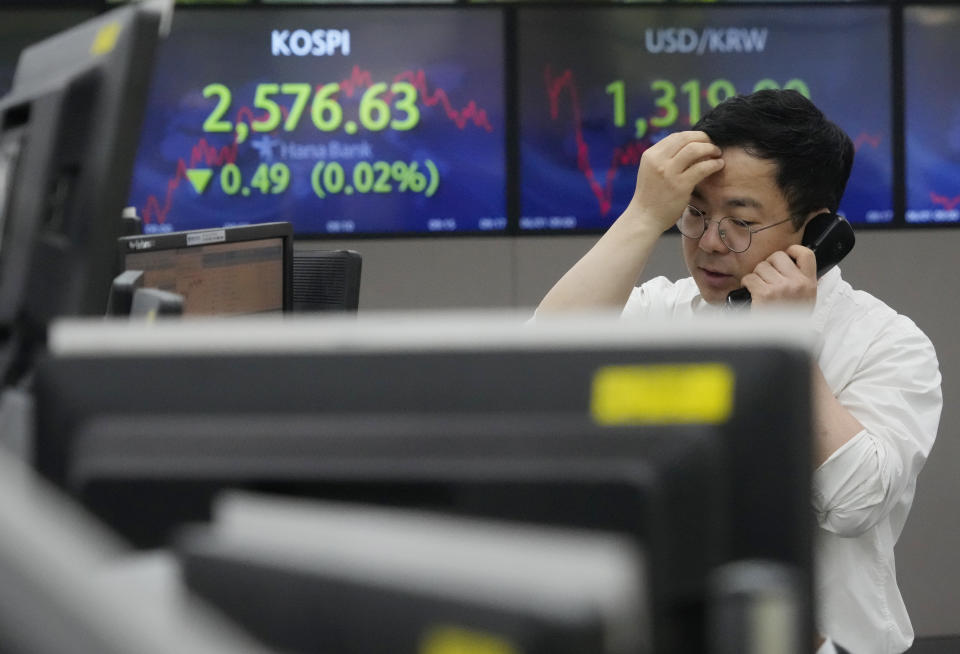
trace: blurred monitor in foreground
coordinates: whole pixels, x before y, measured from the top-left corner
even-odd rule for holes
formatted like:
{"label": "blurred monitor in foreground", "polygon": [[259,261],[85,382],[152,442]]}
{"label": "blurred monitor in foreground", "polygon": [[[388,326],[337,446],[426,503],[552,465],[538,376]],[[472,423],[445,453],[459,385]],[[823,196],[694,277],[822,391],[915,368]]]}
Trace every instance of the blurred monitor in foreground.
{"label": "blurred monitor in foreground", "polygon": [[364,505],[232,493],[218,500],[213,525],[191,528],[177,542],[186,584],[275,648],[285,652],[341,652],[345,654],[388,651],[432,653],[481,650],[533,654],[634,654],[651,651],[641,551],[627,537],[589,531],[541,527]]}
{"label": "blurred monitor in foreground", "polygon": [[251,640],[210,610],[209,606],[163,582],[164,576],[153,574],[164,569],[159,559],[141,567],[119,541],[84,511],[34,475],[23,463],[0,449],[0,650],[6,654],[193,654],[268,654]]}
{"label": "blurred monitor in foreground", "polygon": [[213,496],[225,488],[430,509],[473,516],[596,529],[630,536],[644,550],[657,651],[702,651],[705,645],[707,579],[719,565],[756,558],[787,567],[796,575],[799,603],[795,632],[784,632],[805,646],[810,642],[811,522],[809,509],[810,443],[809,352],[797,321],[734,317],[712,323],[638,324],[624,320],[549,320],[523,326],[521,318],[468,315],[460,316],[368,316],[362,319],[189,321],[148,327],[75,321],[59,323],[51,336],[51,351],[36,373],[36,463],[39,469],[139,547],[165,544],[184,522],[208,519]]}
{"label": "blurred monitor in foreground", "polygon": [[152,66],[153,55],[169,3],[151,2],[113,10],[26,48],[20,56],[10,92],[0,102],[0,345],[3,349],[3,376],[15,378],[28,363],[29,351],[42,340],[47,322],[59,316],[104,314],[113,271],[113,248],[119,232]]}

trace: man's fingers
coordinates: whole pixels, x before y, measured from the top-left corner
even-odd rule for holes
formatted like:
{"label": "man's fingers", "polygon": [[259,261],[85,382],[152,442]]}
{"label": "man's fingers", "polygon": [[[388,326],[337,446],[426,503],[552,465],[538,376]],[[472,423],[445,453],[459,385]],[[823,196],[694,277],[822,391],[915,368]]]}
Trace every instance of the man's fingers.
{"label": "man's fingers", "polygon": [[777,251],[768,256],[765,262],[782,275],[789,275],[798,269],[795,261],[784,251]]}
{"label": "man's fingers", "polygon": [[665,230],[676,222],[696,185],[707,176],[720,170],[724,164],[720,156],[721,152],[704,132],[689,131],[672,133],[644,152],[638,169],[633,204]]}
{"label": "man's fingers", "polygon": [[742,278],[741,283],[749,289],[754,298],[754,304],[778,301],[812,303],[816,300],[815,257],[810,249],[797,245],[791,245],[784,251],[777,251],[756,265],[753,271]]}
{"label": "man's fingers", "polygon": [[808,277],[815,277],[817,268],[816,256],[810,248],[802,245],[792,245],[787,248],[786,253],[795,263],[802,273]]}
{"label": "man's fingers", "polygon": [[704,160],[720,159],[722,154],[722,150],[711,142],[691,141],[685,145],[674,155],[673,159],[677,164],[680,171],[683,171],[695,163]]}
{"label": "man's fingers", "polygon": [[784,276],[768,259],[758,263],[753,272],[759,279],[769,284],[772,284],[776,282]]}
{"label": "man's fingers", "polygon": [[741,285],[749,290],[753,294],[758,293],[761,285],[766,283],[754,272],[750,272],[741,279]]}
{"label": "man's fingers", "polygon": [[766,261],[781,274],[786,277],[791,277],[798,274],[809,278],[816,277],[816,261],[814,253],[809,248],[799,245],[791,245],[784,251],[778,251],[771,254]]}
{"label": "man's fingers", "polygon": [[681,131],[670,134],[660,141],[653,147],[660,151],[666,157],[671,158],[675,156],[686,146],[693,143],[704,143],[712,145],[709,137],[705,132],[699,131]]}

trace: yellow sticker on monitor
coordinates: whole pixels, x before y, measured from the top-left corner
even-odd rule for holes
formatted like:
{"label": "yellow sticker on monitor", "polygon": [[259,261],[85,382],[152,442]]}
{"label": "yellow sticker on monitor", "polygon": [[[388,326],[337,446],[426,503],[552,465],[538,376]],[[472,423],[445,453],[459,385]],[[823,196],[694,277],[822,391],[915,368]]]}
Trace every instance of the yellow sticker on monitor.
{"label": "yellow sticker on monitor", "polygon": [[91,54],[96,55],[103,55],[112,51],[116,45],[121,30],[121,26],[119,22],[114,21],[106,24],[98,30],[90,49]]}
{"label": "yellow sticker on monitor", "polygon": [[594,421],[603,425],[682,424],[717,424],[728,420],[733,408],[735,374],[729,366],[721,363],[695,363],[687,364],[625,365],[607,366],[598,370],[593,379],[590,407]]}
{"label": "yellow sticker on monitor", "polygon": [[420,641],[419,654],[521,654],[521,650],[510,641],[502,636],[488,632],[449,625],[440,625],[429,629]]}

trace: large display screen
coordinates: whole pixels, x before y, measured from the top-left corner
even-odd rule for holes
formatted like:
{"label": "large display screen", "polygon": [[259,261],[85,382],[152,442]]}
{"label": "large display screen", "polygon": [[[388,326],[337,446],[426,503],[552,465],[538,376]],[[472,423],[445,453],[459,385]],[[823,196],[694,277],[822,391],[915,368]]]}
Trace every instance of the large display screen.
{"label": "large display screen", "polygon": [[507,229],[503,14],[496,8],[411,7],[365,8],[291,8],[179,9],[175,14],[172,32],[160,51],[131,188],[130,204],[137,207],[147,233],[289,220],[297,236],[450,232],[503,232]]}
{"label": "large display screen", "polygon": [[673,131],[688,129],[710,108],[726,98],[764,88],[793,88],[806,95],[853,138],[857,149],[855,163],[840,210],[852,223],[887,223],[893,220],[890,22],[888,8],[873,6],[805,6],[777,7],[685,7],[529,8],[518,11],[519,108],[521,195],[520,231],[606,229],[626,206],[633,194],[640,155],[651,145]]}
{"label": "large display screen", "polygon": [[960,88],[957,83],[956,63],[960,57],[960,6],[939,6],[921,7],[913,6],[904,8],[905,124],[906,197],[906,223],[960,223]]}

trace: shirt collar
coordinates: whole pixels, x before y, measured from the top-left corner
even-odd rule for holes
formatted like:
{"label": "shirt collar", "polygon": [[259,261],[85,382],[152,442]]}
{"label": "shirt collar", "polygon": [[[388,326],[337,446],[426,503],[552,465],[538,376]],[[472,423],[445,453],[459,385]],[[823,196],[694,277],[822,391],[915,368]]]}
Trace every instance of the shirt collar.
{"label": "shirt collar", "polygon": [[[699,292],[696,292],[691,299],[691,308],[694,313],[703,315],[708,314],[714,314],[726,310],[726,305],[713,305],[705,301],[702,297]],[[694,289],[698,288],[694,283]]]}

